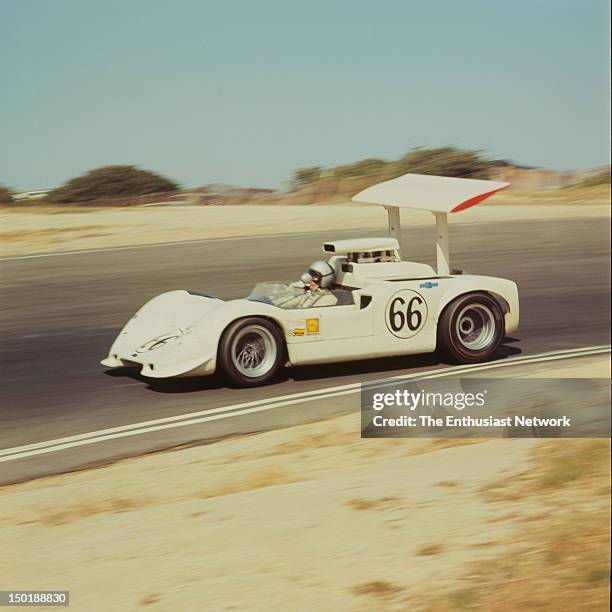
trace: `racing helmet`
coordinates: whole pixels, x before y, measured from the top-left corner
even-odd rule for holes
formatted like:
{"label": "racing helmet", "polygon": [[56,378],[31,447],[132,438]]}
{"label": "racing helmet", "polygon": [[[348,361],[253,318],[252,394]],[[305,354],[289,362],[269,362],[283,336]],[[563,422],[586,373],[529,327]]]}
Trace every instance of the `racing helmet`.
{"label": "racing helmet", "polygon": [[335,272],[332,266],[326,261],[319,260],[312,263],[308,271],[314,281],[322,288],[328,288],[333,284],[335,277]]}
{"label": "racing helmet", "polygon": [[309,272],[306,272],[301,275],[300,280],[306,288],[309,284],[313,279],[312,276]]}

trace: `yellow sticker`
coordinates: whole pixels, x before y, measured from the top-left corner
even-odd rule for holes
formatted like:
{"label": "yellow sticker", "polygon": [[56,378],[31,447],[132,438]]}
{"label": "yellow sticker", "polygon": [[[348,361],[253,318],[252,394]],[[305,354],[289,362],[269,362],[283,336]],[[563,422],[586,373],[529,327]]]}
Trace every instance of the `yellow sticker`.
{"label": "yellow sticker", "polygon": [[320,333],[319,320],[318,318],[311,318],[306,320],[306,327],[308,335],[316,335]]}
{"label": "yellow sticker", "polygon": [[302,328],[294,328],[292,331],[293,336],[304,336],[304,329]]}

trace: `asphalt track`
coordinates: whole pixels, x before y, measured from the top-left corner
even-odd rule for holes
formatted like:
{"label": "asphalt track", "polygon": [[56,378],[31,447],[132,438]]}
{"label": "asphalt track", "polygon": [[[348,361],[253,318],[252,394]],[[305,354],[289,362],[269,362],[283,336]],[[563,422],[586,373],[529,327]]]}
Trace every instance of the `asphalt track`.
{"label": "asphalt track", "polygon": [[[0,382],[1,413],[0,450],[194,412],[219,414],[225,406],[269,402],[278,397],[375,379],[448,367],[432,355],[285,369],[274,384],[253,390],[227,388],[215,377],[186,380],[154,381],[142,379],[127,370],[107,371],[98,364],[121,326],[142,303],[155,294],[174,288],[197,289],[228,299],[244,296],[256,281],[297,279],[309,261],[320,258],[322,242],[340,236],[323,230],[292,235],[215,240],[95,252],[0,260],[0,284],[3,306],[0,317],[2,378]],[[452,226],[451,231],[452,265],[473,273],[496,275],[514,279],[519,285],[521,300],[521,327],[501,348],[498,359],[610,343],[610,255],[608,223],[602,219],[572,219],[547,222],[518,222]],[[246,412],[235,419],[220,418],[146,433],[0,463],[0,484],[97,464],[140,453],[310,421],[353,410],[359,407],[359,397],[349,395],[300,403],[294,400],[273,410]],[[405,228],[403,258],[434,263],[433,228]],[[341,232],[340,238],[368,233]]]}

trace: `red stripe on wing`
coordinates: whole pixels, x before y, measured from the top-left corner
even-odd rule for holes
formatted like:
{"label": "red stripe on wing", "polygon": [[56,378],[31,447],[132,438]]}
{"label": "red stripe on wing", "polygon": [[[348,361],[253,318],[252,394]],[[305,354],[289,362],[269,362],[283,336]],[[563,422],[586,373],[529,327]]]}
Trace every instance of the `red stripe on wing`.
{"label": "red stripe on wing", "polygon": [[458,212],[474,206],[478,204],[492,195],[506,188],[506,186],[479,195],[469,199],[459,204],[452,209],[451,212]]}

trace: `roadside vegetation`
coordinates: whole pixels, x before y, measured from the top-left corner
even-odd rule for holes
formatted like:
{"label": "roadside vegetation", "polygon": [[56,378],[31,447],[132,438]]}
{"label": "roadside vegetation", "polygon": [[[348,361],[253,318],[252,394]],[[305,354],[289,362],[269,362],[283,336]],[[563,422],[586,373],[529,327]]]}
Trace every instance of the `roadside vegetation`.
{"label": "roadside vegetation", "polygon": [[603,186],[605,185],[610,186],[611,182],[611,176],[610,167],[605,169],[590,177],[566,187],[566,189],[570,189],[578,187],[586,188],[591,187]]}
{"label": "roadside vegetation", "polygon": [[535,467],[519,477],[501,479],[484,487],[482,493],[486,501],[491,504],[492,520],[509,504],[517,505],[538,502],[544,507],[520,525],[521,532],[516,541],[521,545],[515,552],[473,565],[460,588],[437,594],[418,609],[440,612],[477,609],[502,609],[510,611],[535,610],[609,610],[610,542],[610,440],[575,439],[552,441],[535,449]]}
{"label": "roadside vegetation", "polygon": [[452,146],[437,148],[429,148],[417,147],[398,159],[389,161],[375,158],[369,158],[355,163],[326,168],[318,166],[302,168],[295,171],[291,184],[291,190],[296,191],[312,185],[323,179],[329,178],[342,179],[361,179],[372,177],[372,183],[397,177],[409,172],[423,174],[467,178],[488,178],[489,172],[494,167],[494,162],[483,157],[481,151],[460,149]]}
{"label": "roadside vegetation", "polygon": [[0,205],[7,205],[13,203],[11,191],[6,187],[2,185],[0,185]]}
{"label": "roadside vegetation", "polygon": [[[118,602],[160,600],[186,610],[199,607],[186,585],[198,584],[211,610],[223,608],[229,588],[237,610],[271,600],[304,603],[303,609],[316,609],[324,597],[328,608],[359,610],[445,612],[468,610],[607,610],[609,573],[610,440],[469,440],[390,439],[385,441],[359,439],[360,416],[352,414],[280,430],[226,439],[217,443],[121,461],[113,465],[6,487],[0,522],[5,538],[6,561],[0,560],[0,571],[14,576],[14,582],[31,573],[36,554],[14,555],[13,551],[43,549],[53,551],[44,564],[48,581],[71,575],[73,587],[93,602],[112,585],[109,609],[117,609]],[[147,577],[164,573],[169,578],[153,592]],[[120,567],[107,563],[108,558],[121,558]],[[96,582],[81,571],[87,563]],[[208,570],[204,578],[200,572],[203,562]],[[218,576],[232,576],[220,584]]]}
{"label": "roadside vegetation", "polygon": [[24,209],[29,206],[33,210],[56,207],[60,213],[68,206],[89,209],[95,207],[160,205],[168,203],[188,205],[302,205],[347,203],[355,193],[374,184],[409,173],[465,178],[506,180],[513,184],[512,194],[505,193],[495,197],[492,203],[541,204],[608,203],[610,188],[610,171],[608,167],[580,180],[576,178],[588,174],[560,172],[515,164],[507,160],[489,159],[481,151],[445,146],[434,148],[416,147],[398,159],[390,160],[367,158],[353,163],[327,167],[311,166],[297,169],[289,181],[287,190],[261,189],[215,184],[181,190],[176,182],[159,174],[130,165],[113,165],[101,167],[69,180],[63,185],[49,192],[46,197],[12,199],[10,190],[0,185],[0,206]]}
{"label": "roadside vegetation", "polygon": [[54,203],[69,203],[80,202],[84,203],[107,198],[123,198],[155,193],[170,192],[178,190],[178,184],[156,173],[128,165],[113,165],[92,170],[81,176],[72,179],[49,193],[47,197],[47,202]]}

